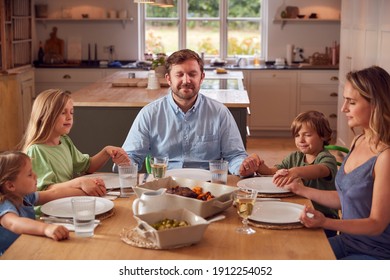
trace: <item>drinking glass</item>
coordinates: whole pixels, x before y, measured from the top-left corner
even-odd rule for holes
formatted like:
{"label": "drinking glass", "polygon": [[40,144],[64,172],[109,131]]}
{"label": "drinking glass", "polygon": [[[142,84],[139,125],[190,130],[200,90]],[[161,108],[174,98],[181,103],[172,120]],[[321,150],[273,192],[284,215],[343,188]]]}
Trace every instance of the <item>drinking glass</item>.
{"label": "drinking glass", "polygon": [[222,160],[211,160],[209,163],[209,168],[212,176],[211,181],[212,183],[223,184],[227,184],[228,168],[228,161]]}
{"label": "drinking glass", "polygon": [[138,164],[133,162],[129,163],[131,164],[126,165],[122,165],[118,166],[119,179],[120,185],[120,197],[130,197],[133,193],[133,187],[137,186],[138,178]]}
{"label": "drinking glass", "polygon": [[169,158],[164,156],[160,157],[151,157],[150,161],[152,172],[153,175],[155,179],[164,178],[167,169]]}
{"label": "drinking glass", "polygon": [[75,235],[82,237],[90,237],[94,235],[94,223],[95,217],[96,197],[76,197],[71,199],[75,231]]}
{"label": "drinking glass", "polygon": [[252,213],[253,209],[257,196],[257,191],[249,189],[240,189],[233,192],[233,200],[237,210],[238,215],[243,218],[242,222],[243,224],[244,225],[236,229],[236,232],[244,234],[252,234],[256,232],[255,230],[248,226],[248,218]]}

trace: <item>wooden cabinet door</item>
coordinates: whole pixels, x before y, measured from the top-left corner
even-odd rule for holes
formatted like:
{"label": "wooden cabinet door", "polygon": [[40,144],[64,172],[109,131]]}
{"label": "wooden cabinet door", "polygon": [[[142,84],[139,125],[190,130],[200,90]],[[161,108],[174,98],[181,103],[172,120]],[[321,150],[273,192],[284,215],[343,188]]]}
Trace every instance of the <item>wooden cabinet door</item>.
{"label": "wooden cabinet door", "polygon": [[291,123],[296,114],[296,104],[297,96],[296,92],[297,76],[295,71],[281,70],[271,71],[273,70],[268,70],[264,71],[252,71],[250,74],[250,83],[248,92],[250,97],[250,107],[249,126],[252,132],[259,130],[272,130],[270,131],[280,130],[289,131]]}
{"label": "wooden cabinet door", "polygon": [[30,118],[31,113],[34,94],[34,80],[35,79],[31,78],[26,80],[21,81],[20,86],[21,101],[23,102],[21,103],[22,109],[22,113],[21,122],[22,120],[23,133],[24,133],[27,127],[28,122]]}

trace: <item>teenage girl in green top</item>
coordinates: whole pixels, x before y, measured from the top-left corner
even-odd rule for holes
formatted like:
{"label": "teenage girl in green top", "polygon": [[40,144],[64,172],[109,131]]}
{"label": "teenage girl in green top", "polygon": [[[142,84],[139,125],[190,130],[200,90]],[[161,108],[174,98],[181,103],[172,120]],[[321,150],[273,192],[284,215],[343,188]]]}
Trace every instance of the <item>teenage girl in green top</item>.
{"label": "teenage girl in green top", "polygon": [[50,89],[39,94],[33,105],[31,116],[25,136],[23,144],[23,150],[31,157],[34,171],[37,175],[38,179],[38,190],[44,190],[54,188],[61,188],[72,187],[82,189],[87,195],[98,196],[103,196],[106,192],[105,186],[103,180],[99,179],[79,176],[87,173],[92,173],[100,169],[111,158],[114,163],[119,164],[129,163],[130,161],[124,150],[120,147],[106,146],[102,150],[92,157],[87,154],[82,154],[75,146],[67,134],[70,132],[73,124],[73,102],[69,92],[57,89]]}

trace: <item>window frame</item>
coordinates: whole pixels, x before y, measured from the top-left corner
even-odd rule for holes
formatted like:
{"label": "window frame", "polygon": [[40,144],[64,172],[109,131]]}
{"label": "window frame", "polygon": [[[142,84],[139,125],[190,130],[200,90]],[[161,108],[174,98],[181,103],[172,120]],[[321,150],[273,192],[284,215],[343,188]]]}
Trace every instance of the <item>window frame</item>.
{"label": "window frame", "polygon": [[[220,57],[224,59],[234,58],[232,56],[228,56],[228,28],[229,22],[236,21],[259,22],[261,29],[261,52],[260,57],[265,59],[267,51],[267,22],[268,0],[261,0],[261,14],[260,19],[255,17],[235,18],[228,18],[228,0],[219,0],[220,9],[219,10],[219,18],[199,18],[195,17],[187,18],[187,0],[177,0],[178,10],[178,17],[174,18],[148,18],[148,21],[157,21],[161,22],[166,21],[177,21],[178,31],[179,39],[178,37],[179,49],[187,48],[186,47],[187,20],[196,21],[220,21]],[[138,26],[139,38],[138,42],[139,58],[143,58],[145,51],[145,33],[146,11],[145,4],[138,5]]]}

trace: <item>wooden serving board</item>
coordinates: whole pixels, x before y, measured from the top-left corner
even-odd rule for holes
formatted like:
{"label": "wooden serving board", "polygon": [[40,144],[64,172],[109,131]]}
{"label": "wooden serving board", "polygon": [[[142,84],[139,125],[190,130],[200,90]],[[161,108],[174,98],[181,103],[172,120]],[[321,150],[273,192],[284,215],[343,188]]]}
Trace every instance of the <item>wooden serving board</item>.
{"label": "wooden serving board", "polygon": [[[148,79],[146,78],[121,78],[113,81],[112,84],[113,87],[144,87],[146,88],[148,83]],[[169,87],[169,86],[165,78],[159,78],[160,86],[163,87]]]}

